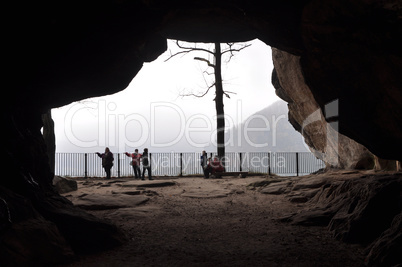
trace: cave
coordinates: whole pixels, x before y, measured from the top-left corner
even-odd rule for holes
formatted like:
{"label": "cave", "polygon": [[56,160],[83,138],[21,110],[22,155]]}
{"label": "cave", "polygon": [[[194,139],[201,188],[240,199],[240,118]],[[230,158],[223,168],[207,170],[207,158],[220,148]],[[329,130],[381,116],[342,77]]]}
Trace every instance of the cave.
{"label": "cave", "polygon": [[[0,264],[5,266],[43,261],[49,264],[59,263],[75,254],[96,252],[114,247],[125,242],[125,236],[118,227],[102,221],[78,208],[57,193],[52,185],[53,176],[49,166],[46,146],[41,131],[43,124],[41,116],[52,108],[90,97],[111,94],[125,89],[146,62],[151,62],[167,49],[167,38],[193,42],[228,42],[247,41],[257,38],[273,48],[274,70],[272,81],[280,97],[289,103],[289,119],[293,126],[302,133],[310,147],[321,154],[328,167],[347,169],[370,168],[388,166],[402,160],[402,77],[400,73],[402,66],[402,4],[398,1],[349,1],[319,0],[255,1],[226,0],[218,1],[106,1],[37,2],[27,1],[12,2],[7,6],[8,23],[4,38],[6,45],[5,67],[7,71],[5,105],[3,112],[4,131],[6,137],[4,163],[6,170],[0,182]],[[369,226],[381,225],[383,230],[368,239],[373,242],[367,263],[374,265],[400,265],[401,237],[401,173],[396,173],[381,179],[368,179],[361,183],[351,183],[331,190],[361,194],[362,199],[367,188],[383,186],[374,202],[368,204],[376,206],[360,223]],[[345,230],[339,234],[345,239],[369,241],[347,233],[347,229],[357,228],[359,223],[346,228],[339,216],[331,222],[330,227]],[[331,136],[334,130],[339,133],[338,140],[340,144],[335,150],[322,143],[323,136]],[[303,122],[316,107],[320,112],[309,127],[304,127]],[[332,101],[337,101],[339,112],[336,117],[338,124],[334,124],[331,108]],[[391,205],[390,213],[384,215],[380,205]],[[385,189],[390,190],[393,196],[387,196]],[[350,213],[357,205],[352,203]]]}

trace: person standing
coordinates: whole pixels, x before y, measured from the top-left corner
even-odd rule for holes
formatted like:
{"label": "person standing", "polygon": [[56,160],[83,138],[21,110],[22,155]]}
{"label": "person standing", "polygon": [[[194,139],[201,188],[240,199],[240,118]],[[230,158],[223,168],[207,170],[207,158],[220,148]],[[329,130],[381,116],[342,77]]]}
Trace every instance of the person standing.
{"label": "person standing", "polygon": [[148,171],[148,176],[149,180],[153,180],[151,173],[151,164],[150,159],[148,153],[148,148],[144,148],[144,150],[142,156],[142,163],[143,167],[142,180],[145,180],[145,171]]}
{"label": "person standing", "polygon": [[201,166],[204,174],[204,178],[209,178],[209,172],[207,166],[208,168],[208,159],[206,151],[204,151],[206,150],[202,151],[201,160]]}
{"label": "person standing", "polygon": [[114,159],[113,154],[109,149],[107,146],[105,149],[105,153],[100,154],[102,153],[96,152],[96,153],[101,159],[102,157],[102,166],[104,169],[106,173],[106,179],[111,179],[111,168],[113,167],[113,163]]}
{"label": "person standing", "polygon": [[142,155],[139,152],[138,154],[138,149],[135,149],[135,152],[131,154],[127,152],[125,153],[126,155],[127,156],[132,158],[131,164],[134,172],[135,179],[139,179],[141,176],[140,164],[140,160]]}

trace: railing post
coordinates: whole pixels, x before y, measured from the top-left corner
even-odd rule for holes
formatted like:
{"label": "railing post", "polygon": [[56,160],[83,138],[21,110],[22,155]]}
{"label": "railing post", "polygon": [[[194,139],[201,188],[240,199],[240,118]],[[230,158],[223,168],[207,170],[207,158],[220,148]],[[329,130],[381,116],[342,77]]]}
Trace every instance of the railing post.
{"label": "railing post", "polygon": [[120,153],[118,153],[117,156],[118,160],[117,167],[118,168],[117,173],[118,178],[120,178]]}
{"label": "railing post", "polygon": [[272,153],[268,152],[268,171],[269,177],[271,174],[271,154]]}
{"label": "railing post", "polygon": [[298,158],[299,153],[297,151],[296,154],[296,175],[299,176],[299,156]]}
{"label": "railing post", "polygon": [[183,153],[180,153],[180,177],[184,176],[183,175]]}
{"label": "railing post", "polygon": [[87,161],[87,153],[85,153],[84,156],[84,170],[85,178],[88,178],[88,174],[87,169],[88,166]]}
{"label": "railing post", "polygon": [[239,168],[240,173],[242,170],[242,152],[239,152],[239,161],[240,159]]}

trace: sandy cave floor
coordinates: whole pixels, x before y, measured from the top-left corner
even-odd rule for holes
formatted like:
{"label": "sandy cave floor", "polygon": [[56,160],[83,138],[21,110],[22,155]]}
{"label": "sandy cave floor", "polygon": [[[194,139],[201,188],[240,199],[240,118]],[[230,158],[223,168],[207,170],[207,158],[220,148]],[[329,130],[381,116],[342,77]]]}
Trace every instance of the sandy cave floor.
{"label": "sandy cave floor", "polygon": [[126,178],[108,180],[100,179],[79,180],[78,191],[65,194],[66,197],[98,217],[111,221],[122,229],[128,237],[129,241],[120,247],[104,252],[80,257],[74,262],[65,266],[361,266],[364,259],[363,248],[357,245],[346,244],[333,238],[326,227],[309,227],[293,225],[279,220],[283,216],[300,210],[305,204],[289,202],[284,195],[268,195],[246,188],[251,183],[264,180],[264,177],[205,179],[198,177],[190,178],[157,178],[153,181],[143,181]]}

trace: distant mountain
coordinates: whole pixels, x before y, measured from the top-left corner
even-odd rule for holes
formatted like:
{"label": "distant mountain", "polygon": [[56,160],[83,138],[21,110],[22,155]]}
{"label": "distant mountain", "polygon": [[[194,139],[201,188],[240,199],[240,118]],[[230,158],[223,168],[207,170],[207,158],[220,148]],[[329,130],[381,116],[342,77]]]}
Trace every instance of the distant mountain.
{"label": "distant mountain", "polygon": [[237,127],[232,128],[226,132],[225,136],[227,141],[226,152],[232,152],[236,151],[241,152],[264,152],[268,151],[277,152],[301,152],[308,151],[301,134],[295,130],[288,120],[288,110],[287,103],[280,100],[248,117],[243,123]]}

